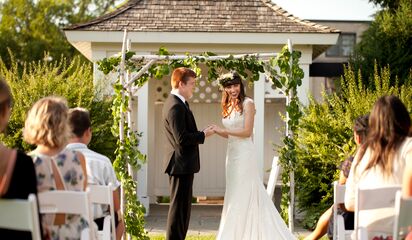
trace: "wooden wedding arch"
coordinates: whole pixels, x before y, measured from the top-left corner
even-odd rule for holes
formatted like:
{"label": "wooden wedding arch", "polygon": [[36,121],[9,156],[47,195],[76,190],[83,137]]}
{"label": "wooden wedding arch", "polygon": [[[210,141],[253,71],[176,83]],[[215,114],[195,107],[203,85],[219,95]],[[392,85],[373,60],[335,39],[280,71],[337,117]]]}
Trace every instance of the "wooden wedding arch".
{"label": "wooden wedding arch", "polygon": [[[118,137],[117,156],[114,162],[114,167],[122,183],[122,209],[125,217],[127,233],[136,237],[144,239],[145,234],[143,217],[145,211],[137,196],[137,186],[133,178],[134,172],[144,166],[147,157],[142,153],[147,152],[147,143],[139,144],[140,133],[132,131],[132,104],[131,100],[138,90],[143,87],[150,78],[163,76],[169,74],[168,70],[178,66],[187,66],[199,70],[197,64],[206,63],[209,68],[209,79],[217,76],[216,69],[236,70],[241,73],[248,75],[246,71],[252,72],[252,76],[245,76],[250,79],[262,81],[266,78],[270,79],[277,89],[282,92],[286,100],[285,133],[283,141],[284,147],[280,149],[280,165],[290,182],[283,182],[285,189],[289,189],[288,221],[290,230],[294,231],[294,169],[296,158],[294,153],[293,132],[297,126],[298,120],[301,115],[299,100],[297,96],[297,89],[302,83],[303,71],[299,66],[300,51],[293,51],[291,41],[287,43],[280,53],[261,53],[230,55],[217,55],[210,53],[195,56],[187,55],[172,55],[162,48],[158,55],[136,55],[130,51],[130,42],[127,38],[128,34],[125,29],[123,38],[122,51],[119,55],[98,62],[100,70],[107,74],[114,71],[118,73],[118,80],[114,86],[113,114],[115,121],[112,131]],[[259,86],[264,92],[264,84]],[[264,131],[263,126],[259,131]]]}

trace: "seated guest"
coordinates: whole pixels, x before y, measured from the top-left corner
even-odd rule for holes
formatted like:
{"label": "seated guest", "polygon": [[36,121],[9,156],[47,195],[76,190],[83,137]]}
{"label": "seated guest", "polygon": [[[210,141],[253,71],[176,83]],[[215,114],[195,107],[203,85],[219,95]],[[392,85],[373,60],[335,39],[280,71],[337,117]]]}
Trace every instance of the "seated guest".
{"label": "seated guest", "polygon": [[[327,231],[329,239],[333,239],[333,206],[332,206],[323,213],[319,219],[315,229],[312,233],[307,236],[304,240],[314,240],[322,238]],[[354,140],[357,146],[360,146],[364,141],[366,137],[368,130],[368,125],[369,115],[364,115],[356,119],[353,128]],[[338,182],[339,184],[344,185],[346,182],[353,160],[353,156],[350,156],[341,163],[340,170],[341,170]],[[345,210],[342,206],[338,206],[338,214],[342,215],[344,219],[345,230],[353,230],[354,226],[354,213]]]}
{"label": "seated guest", "polygon": [[[31,158],[23,153],[14,149],[9,149],[0,142],[0,197],[6,199],[27,199],[30,194],[37,194],[37,186],[35,169]],[[3,132],[7,125],[11,112],[12,98],[9,87],[4,80],[0,79],[0,132]],[[0,239],[32,239],[30,232],[19,231],[0,229]]]}
{"label": "seated guest", "polygon": [[[412,197],[412,161],[408,161],[410,162],[407,162],[405,168],[403,178],[402,188],[402,192],[404,197]],[[405,240],[412,240],[412,231],[410,231]],[[412,159],[412,151],[410,151],[406,154],[408,155],[407,157],[408,159]]]}
{"label": "seated guest", "polygon": [[[37,177],[37,188],[38,192],[58,190],[84,191],[87,186],[87,180],[85,160],[82,154],[65,148],[69,138],[70,132],[68,121],[68,109],[66,101],[59,97],[47,97],[41,99],[34,104],[28,113],[25,123],[25,127],[23,133],[24,140],[31,144],[36,144],[36,149],[29,154],[33,159],[35,166]],[[42,214],[42,223],[50,233],[52,239],[80,239],[81,231],[87,227],[87,222],[82,216],[67,214]]]}
{"label": "seated guest", "polygon": [[[115,189],[113,193],[114,209],[116,213],[115,215],[116,227],[116,235],[118,239],[122,238],[124,227],[123,221],[118,221],[121,220],[120,203],[120,184],[116,177],[113,167],[109,159],[105,156],[89,149],[87,146],[90,142],[92,137],[90,114],[86,109],[80,108],[75,108],[69,110],[69,123],[72,132],[72,136],[69,144],[65,147],[68,149],[77,151],[82,153],[85,157],[87,169],[88,183],[90,185],[102,185],[107,186],[110,182]],[[108,206],[105,206],[96,204],[94,207],[94,218],[100,230],[102,230],[104,217],[110,214]]]}
{"label": "seated guest", "polygon": [[[405,197],[412,197],[412,162],[407,162],[405,168],[403,176],[402,190],[404,198]],[[410,152],[407,152],[407,157],[408,159],[412,159],[412,151],[408,151]]]}
{"label": "seated guest", "polygon": [[[408,112],[405,106],[397,96],[385,96],[378,99],[374,105],[369,120],[369,132],[365,142],[355,156],[354,162],[347,181],[347,186],[345,196],[345,207],[349,210],[354,211],[355,201],[355,194],[358,187],[367,188],[372,188],[393,185],[401,185],[405,166],[412,164],[411,154],[412,148],[412,138],[408,136],[411,125],[411,120]],[[392,235],[393,227],[393,223],[394,209],[378,209],[369,211],[368,215],[361,219],[359,223],[367,228],[369,240],[375,237],[387,236]]]}

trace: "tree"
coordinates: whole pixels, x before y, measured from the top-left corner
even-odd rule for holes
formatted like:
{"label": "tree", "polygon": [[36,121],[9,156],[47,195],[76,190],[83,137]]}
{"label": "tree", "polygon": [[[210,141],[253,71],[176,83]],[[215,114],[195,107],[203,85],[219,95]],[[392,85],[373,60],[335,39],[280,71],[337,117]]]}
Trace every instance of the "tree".
{"label": "tree", "polygon": [[384,9],[377,13],[374,20],[371,24],[370,28],[364,32],[361,42],[356,46],[353,58],[351,60],[352,65],[357,69],[361,69],[364,79],[370,79],[374,72],[374,66],[375,62],[382,67],[391,66],[392,84],[396,82],[403,83],[411,73],[412,61],[412,2],[409,0],[400,0],[399,7],[394,10]]}
{"label": "tree", "polygon": [[400,3],[400,0],[371,0],[368,2],[371,2],[382,7],[386,9],[390,9],[393,10],[398,8]]}
{"label": "tree", "polygon": [[0,5],[0,56],[9,66],[10,60],[8,50],[9,48],[13,53],[15,58],[19,61],[29,61],[44,59],[47,52],[46,58],[47,60],[59,59],[63,56],[70,58],[77,54],[75,50],[67,41],[62,30],[66,26],[87,21],[110,11],[120,0],[67,0],[63,1],[43,0],[5,0]]}
{"label": "tree", "polygon": [[111,104],[110,99],[104,99],[98,102],[94,101],[95,93],[92,78],[92,69],[90,65],[83,64],[79,56],[74,58],[70,62],[63,58],[59,61],[55,61],[52,63],[45,61],[41,61],[26,63],[18,63],[15,58],[11,56],[11,67],[7,67],[4,62],[0,60],[0,76],[4,77],[6,81],[10,86],[14,100],[12,113],[7,130],[7,134],[0,136],[0,140],[10,147],[17,148],[26,151],[30,151],[33,147],[22,141],[22,132],[27,112],[36,101],[43,97],[53,95],[61,96],[67,99],[69,107],[83,107],[90,110],[92,119],[93,138],[90,144],[90,148],[102,153],[113,159],[116,140],[110,131],[110,127],[113,123],[113,119],[110,112]]}

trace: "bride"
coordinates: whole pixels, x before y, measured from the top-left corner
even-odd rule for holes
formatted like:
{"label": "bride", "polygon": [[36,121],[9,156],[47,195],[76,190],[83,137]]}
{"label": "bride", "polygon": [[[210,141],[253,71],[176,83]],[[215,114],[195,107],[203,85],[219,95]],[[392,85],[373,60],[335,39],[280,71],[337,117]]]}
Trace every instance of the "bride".
{"label": "bride", "polygon": [[285,239],[295,239],[280,216],[271,200],[265,190],[257,167],[255,149],[252,136],[254,122],[255,108],[253,100],[245,96],[242,80],[239,74],[235,72],[231,72],[221,76],[218,80],[223,89],[221,102],[224,128],[213,125],[214,132],[223,137],[228,138],[228,142],[226,160],[226,190],[224,198],[224,203],[217,240],[262,240]]}

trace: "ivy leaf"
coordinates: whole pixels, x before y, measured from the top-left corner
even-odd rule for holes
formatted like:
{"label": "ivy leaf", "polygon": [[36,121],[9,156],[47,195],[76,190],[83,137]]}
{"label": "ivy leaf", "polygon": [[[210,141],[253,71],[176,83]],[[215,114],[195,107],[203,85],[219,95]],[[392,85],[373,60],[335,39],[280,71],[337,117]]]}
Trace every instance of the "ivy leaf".
{"label": "ivy leaf", "polygon": [[170,55],[170,54],[165,47],[160,47],[158,51],[158,55],[162,56],[166,55]]}
{"label": "ivy leaf", "polygon": [[135,54],[136,53],[132,51],[128,51],[127,53],[126,51],[125,58],[126,61],[131,59]]}
{"label": "ivy leaf", "polygon": [[212,52],[206,52],[202,55],[207,56],[216,56],[218,55]]}

